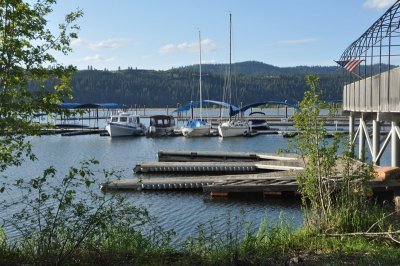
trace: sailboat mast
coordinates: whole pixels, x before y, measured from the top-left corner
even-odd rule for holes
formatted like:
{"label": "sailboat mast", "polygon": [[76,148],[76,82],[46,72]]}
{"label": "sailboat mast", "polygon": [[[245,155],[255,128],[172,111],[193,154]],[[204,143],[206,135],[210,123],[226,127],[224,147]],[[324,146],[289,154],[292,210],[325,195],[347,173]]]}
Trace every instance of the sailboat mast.
{"label": "sailboat mast", "polygon": [[230,17],[229,40],[229,62],[228,79],[229,97],[229,103],[232,104],[232,96],[231,79],[231,60],[232,62],[231,53],[231,48],[232,40],[231,36],[232,24],[232,15],[230,12]]}
{"label": "sailboat mast", "polygon": [[201,63],[202,59],[201,54],[201,34],[199,30],[199,49],[200,53],[199,70],[199,85],[200,101],[200,118],[202,121],[202,72]]}

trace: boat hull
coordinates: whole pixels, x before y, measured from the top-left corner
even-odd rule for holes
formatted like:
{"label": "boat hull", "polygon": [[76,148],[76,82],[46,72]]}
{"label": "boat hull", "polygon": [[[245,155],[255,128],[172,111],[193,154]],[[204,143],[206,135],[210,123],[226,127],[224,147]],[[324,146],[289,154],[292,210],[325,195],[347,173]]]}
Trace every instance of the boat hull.
{"label": "boat hull", "polygon": [[220,136],[225,138],[226,137],[244,136],[245,135],[249,133],[249,131],[248,127],[239,127],[241,128],[235,127],[218,127],[218,131]]}
{"label": "boat hull", "polygon": [[110,136],[113,137],[131,136],[140,135],[143,133],[141,128],[137,128],[137,127],[122,125],[114,124],[110,124],[106,126],[106,129]]}
{"label": "boat hull", "polygon": [[150,126],[147,131],[145,136],[152,137],[169,136],[175,135],[174,134],[174,127],[160,127]]}
{"label": "boat hull", "polygon": [[267,121],[261,121],[259,120],[255,122],[256,121],[250,120],[249,123],[251,122],[252,124],[252,129],[255,130],[269,130],[270,128],[270,127]]}
{"label": "boat hull", "polygon": [[243,136],[251,132],[249,125],[247,123],[239,122],[235,122],[231,123],[229,122],[225,122],[227,123],[222,123],[222,124],[218,126],[218,132],[220,136],[224,138],[227,137]]}
{"label": "boat hull", "polygon": [[202,127],[193,127],[195,128],[187,127],[182,127],[181,131],[182,131],[183,136],[188,137],[197,137],[206,136],[210,135],[211,127],[209,126],[206,126]]}

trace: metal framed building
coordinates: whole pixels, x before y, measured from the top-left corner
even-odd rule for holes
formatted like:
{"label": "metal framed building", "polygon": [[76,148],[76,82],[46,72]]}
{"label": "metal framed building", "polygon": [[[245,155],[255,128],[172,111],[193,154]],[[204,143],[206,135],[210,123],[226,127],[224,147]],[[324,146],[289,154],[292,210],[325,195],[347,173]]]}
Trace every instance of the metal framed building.
{"label": "metal framed building", "polygon": [[[349,132],[352,145],[358,140],[358,159],[364,159],[366,147],[370,150],[373,163],[379,165],[381,157],[390,142],[391,148],[391,166],[400,166],[400,66],[400,0],[398,0],[367,30],[343,52],[338,63],[343,67],[346,74],[346,81],[343,90],[343,110],[349,114]],[[390,124],[390,129],[381,142],[381,127],[383,123]],[[370,138],[370,131],[368,126],[372,124],[372,138]],[[355,128],[355,119],[359,119],[358,128]]]}

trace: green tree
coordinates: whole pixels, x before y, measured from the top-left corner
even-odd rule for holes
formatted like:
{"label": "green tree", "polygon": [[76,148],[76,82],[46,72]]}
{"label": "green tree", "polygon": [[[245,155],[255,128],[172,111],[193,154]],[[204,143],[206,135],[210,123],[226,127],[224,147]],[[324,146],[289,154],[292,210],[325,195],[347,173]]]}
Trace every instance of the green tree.
{"label": "green tree", "polygon": [[[297,178],[302,196],[306,222],[311,228],[327,232],[351,232],[367,230],[373,225],[377,228],[377,220],[385,215],[385,209],[375,204],[370,198],[371,192],[369,181],[374,175],[373,166],[354,160],[347,146],[348,138],[344,139],[342,145],[339,135],[331,139],[327,139],[326,117],[320,116],[321,110],[327,107],[320,99],[318,88],[319,84],[319,78],[311,75],[306,77],[309,88],[299,105],[301,112],[294,114],[294,125],[299,133],[294,142],[305,163],[305,169]],[[339,155],[339,146],[342,146],[345,152]]]}
{"label": "green tree", "polygon": [[[64,66],[56,62],[55,53],[67,54],[71,51],[70,44],[72,39],[77,37],[78,26],[74,23],[82,14],[81,9],[65,15],[65,21],[59,24],[57,33],[52,32],[48,27],[48,22],[46,18],[53,10],[56,0],[41,0],[25,2],[21,0],[0,0],[0,136],[0,171],[4,171],[7,167],[20,165],[25,158],[36,159],[25,136],[37,134],[41,126],[34,122],[34,117],[39,113],[49,114],[59,111],[56,104],[60,103],[62,99],[71,97],[70,78],[76,68],[69,66]],[[53,80],[54,85],[50,88],[45,85],[49,80]],[[34,90],[27,89],[29,84],[34,84]]]}

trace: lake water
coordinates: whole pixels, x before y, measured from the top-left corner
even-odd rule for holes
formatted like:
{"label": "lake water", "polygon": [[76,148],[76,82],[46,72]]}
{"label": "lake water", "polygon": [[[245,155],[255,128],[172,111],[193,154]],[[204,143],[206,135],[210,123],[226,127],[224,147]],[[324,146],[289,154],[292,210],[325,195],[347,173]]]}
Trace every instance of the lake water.
{"label": "lake water", "polygon": [[[92,158],[100,160],[100,168],[120,170],[125,178],[137,178],[133,172],[135,164],[146,161],[156,161],[158,150],[165,150],[216,151],[271,152],[276,152],[278,148],[287,146],[286,140],[280,136],[270,136],[262,135],[251,138],[238,138],[222,139],[217,137],[197,138],[172,137],[162,138],[131,137],[117,138],[103,137],[96,135],[70,137],[54,136],[35,137],[30,139],[39,161],[33,162],[27,162],[21,167],[8,170],[6,174],[12,176],[11,180],[19,177],[26,178],[39,176],[48,166],[55,166],[59,173],[66,173],[69,167],[75,165],[81,161]],[[124,194],[132,204],[146,207],[152,216],[156,217],[163,228],[176,230],[179,236],[183,238],[193,233],[197,225],[206,224],[213,219],[215,228],[223,230],[229,215],[233,217],[239,216],[257,226],[263,217],[273,220],[278,219],[281,212],[285,213],[285,217],[293,219],[295,224],[301,224],[302,218],[299,201],[295,200],[269,199],[235,199],[211,200],[200,192],[128,192]],[[0,197],[14,197],[10,193],[4,192]],[[8,210],[9,214],[14,210]]]}
{"label": "lake water", "polygon": [[[26,178],[39,176],[48,166],[54,166],[61,173],[66,173],[70,166],[77,165],[80,161],[95,158],[99,161],[101,169],[113,169],[121,171],[124,178],[139,178],[133,172],[133,168],[137,163],[157,161],[157,151],[162,150],[208,151],[263,152],[277,152],[279,148],[286,148],[288,144],[286,139],[279,135],[261,135],[250,138],[241,137],[224,139],[217,137],[194,138],[174,137],[156,138],[136,137],[118,138],[102,137],[98,135],[93,135],[66,137],[55,135],[55,136],[30,137],[34,152],[39,160],[35,162],[27,162],[21,167],[10,169],[5,173],[11,176],[10,181],[19,177]],[[252,222],[254,229],[264,217],[271,221],[277,220],[282,213],[296,225],[300,225],[302,221],[302,215],[299,201],[294,199],[211,199],[200,192],[123,192],[131,204],[146,207],[152,216],[156,217],[163,229],[175,229],[179,237],[184,238],[194,233],[197,225],[206,224],[211,221],[216,229],[222,230],[226,229],[228,216],[235,217]],[[12,193],[5,192],[0,195],[0,201],[6,199],[13,198]],[[389,164],[390,148],[385,154],[382,160],[382,164]],[[15,210],[12,209],[2,211],[2,215],[8,215]],[[5,228],[11,235],[16,234],[9,228]]]}

